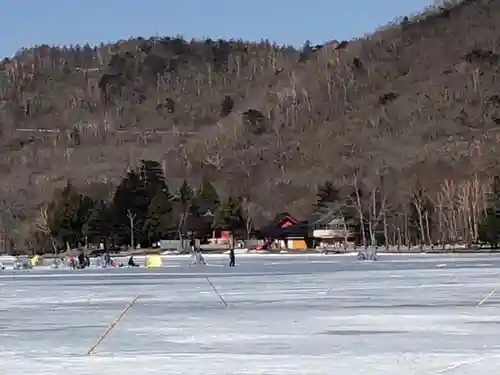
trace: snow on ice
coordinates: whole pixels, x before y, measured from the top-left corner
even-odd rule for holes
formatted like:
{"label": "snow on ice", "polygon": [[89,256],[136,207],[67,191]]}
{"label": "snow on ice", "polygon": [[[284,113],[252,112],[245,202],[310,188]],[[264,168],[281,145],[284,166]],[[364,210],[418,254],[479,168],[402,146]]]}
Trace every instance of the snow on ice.
{"label": "snow on ice", "polygon": [[[108,374],[184,374],[188,375],[251,374],[377,375],[404,374],[458,374],[490,375],[500,367],[500,293],[494,293],[478,308],[478,303],[500,284],[500,259],[493,256],[398,256],[382,255],[378,262],[359,262],[355,256],[256,256],[237,256],[237,268],[227,268],[227,256],[206,256],[208,266],[190,267],[188,257],[164,257],[164,264],[170,266],[159,269],[116,269],[0,271],[0,367],[3,373],[11,375]],[[93,356],[84,355],[108,326],[138,293],[139,299],[100,345]],[[207,276],[230,306],[225,307],[206,280]]]}

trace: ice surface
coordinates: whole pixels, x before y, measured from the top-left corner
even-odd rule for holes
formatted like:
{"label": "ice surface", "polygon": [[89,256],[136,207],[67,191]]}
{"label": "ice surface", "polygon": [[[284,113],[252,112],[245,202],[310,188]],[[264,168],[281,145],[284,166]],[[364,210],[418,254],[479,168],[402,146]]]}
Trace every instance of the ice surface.
{"label": "ice surface", "polygon": [[[237,256],[237,268],[227,268],[227,256],[206,256],[209,266],[189,267],[189,257],[164,257],[165,269],[54,270],[0,271],[0,373],[11,375],[108,374],[184,374],[189,375],[264,374],[393,375],[459,374],[490,375],[499,369],[500,360],[500,290],[478,308],[476,304],[499,284],[500,258],[493,256],[382,256],[379,262],[357,262],[355,256]],[[96,354],[90,357],[84,355],[107,327],[138,293],[140,298],[97,349]],[[230,306],[226,309],[205,279],[206,274]]]}

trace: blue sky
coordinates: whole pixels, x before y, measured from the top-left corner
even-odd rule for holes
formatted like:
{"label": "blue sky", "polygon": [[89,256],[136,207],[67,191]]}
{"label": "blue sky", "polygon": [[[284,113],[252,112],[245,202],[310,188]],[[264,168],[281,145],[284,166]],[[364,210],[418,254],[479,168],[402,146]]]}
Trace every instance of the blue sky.
{"label": "blue sky", "polygon": [[39,44],[94,44],[128,38],[132,36],[171,36],[180,34],[187,38],[240,38],[246,40],[268,39],[283,44],[301,45],[308,39],[315,43],[336,39],[347,39],[365,34],[399,16],[415,13],[430,4],[433,0],[353,0],[349,1],[329,0],[231,0],[44,0],[0,0],[0,57],[11,56],[22,47],[29,47]]}

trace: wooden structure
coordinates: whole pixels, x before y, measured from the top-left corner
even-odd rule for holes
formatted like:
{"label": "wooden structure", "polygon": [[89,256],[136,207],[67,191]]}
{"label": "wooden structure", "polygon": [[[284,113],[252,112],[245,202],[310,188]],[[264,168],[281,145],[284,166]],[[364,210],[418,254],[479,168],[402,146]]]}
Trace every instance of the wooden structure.
{"label": "wooden structure", "polygon": [[265,239],[265,243],[260,248],[264,250],[273,249],[279,249],[283,248],[297,250],[304,250],[314,246],[314,239],[307,222],[300,222],[288,213],[285,212],[277,215],[269,224],[258,231],[258,237]]}

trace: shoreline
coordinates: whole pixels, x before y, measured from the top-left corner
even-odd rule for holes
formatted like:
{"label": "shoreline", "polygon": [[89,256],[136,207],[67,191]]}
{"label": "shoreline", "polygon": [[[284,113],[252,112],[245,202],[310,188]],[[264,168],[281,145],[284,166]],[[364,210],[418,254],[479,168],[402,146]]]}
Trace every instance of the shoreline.
{"label": "shoreline", "polygon": [[[291,250],[271,251],[248,251],[244,249],[236,249],[235,254],[239,257],[284,257],[288,256],[299,257],[324,256],[334,257],[349,256],[356,256],[359,251],[364,251],[363,247],[358,249],[346,252],[324,251],[312,250],[314,249],[295,251]],[[424,250],[386,251],[383,249],[378,249],[376,253],[380,255],[401,256],[405,256],[412,255],[416,256],[435,255],[477,255],[500,254],[500,249],[466,249],[444,250]],[[159,255],[166,258],[188,258],[192,255],[188,253],[182,254],[177,252],[161,251],[156,251],[151,249],[142,251],[117,253],[109,254],[115,258],[121,258],[128,257],[132,255],[137,258],[142,258],[148,255]],[[201,251],[204,257],[223,257],[228,256],[229,250],[223,249],[219,250]],[[48,254],[42,254],[43,259],[53,259],[62,255]],[[0,255],[0,261],[15,258],[15,256],[9,255]]]}

